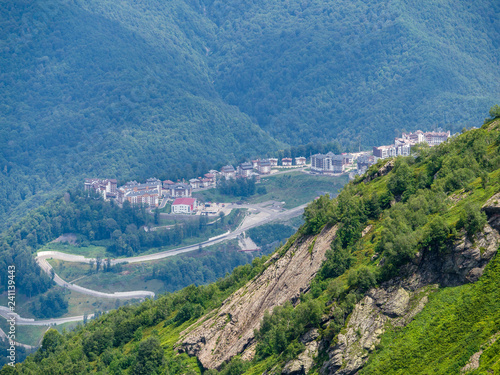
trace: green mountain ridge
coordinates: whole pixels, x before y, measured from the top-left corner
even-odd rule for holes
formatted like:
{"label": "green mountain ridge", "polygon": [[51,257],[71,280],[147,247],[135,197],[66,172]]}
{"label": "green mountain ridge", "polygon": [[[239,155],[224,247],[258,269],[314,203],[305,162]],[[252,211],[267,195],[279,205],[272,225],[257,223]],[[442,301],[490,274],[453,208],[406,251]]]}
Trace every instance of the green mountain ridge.
{"label": "green mountain ridge", "polygon": [[158,177],[192,177],[222,162],[235,162],[244,157],[263,156],[284,147],[315,142],[329,142],[336,139],[345,149],[388,143],[403,130],[428,129],[443,126],[455,130],[477,122],[500,95],[498,80],[499,5],[495,1],[420,3],[401,1],[380,2],[310,1],[305,3],[177,0],[168,2],[136,1],[46,1],[5,3],[0,6],[0,98],[0,227],[5,228],[56,191],[78,184],[84,176],[115,177],[119,179]]}
{"label": "green mountain ridge", "polygon": [[498,333],[500,329],[500,304],[498,298],[500,229],[500,118],[486,121],[481,129],[468,131],[439,146],[417,148],[414,156],[381,161],[362,176],[349,183],[335,200],[323,195],[307,207],[304,214],[305,224],[274,254],[237,268],[226,278],[205,286],[192,286],[137,306],[127,306],[111,312],[64,336],[51,329],[45,336],[40,350],[14,369],[5,366],[1,373],[52,373],[209,374],[326,374],[376,373],[407,374],[456,374],[470,362],[469,374],[491,373],[499,370]]}

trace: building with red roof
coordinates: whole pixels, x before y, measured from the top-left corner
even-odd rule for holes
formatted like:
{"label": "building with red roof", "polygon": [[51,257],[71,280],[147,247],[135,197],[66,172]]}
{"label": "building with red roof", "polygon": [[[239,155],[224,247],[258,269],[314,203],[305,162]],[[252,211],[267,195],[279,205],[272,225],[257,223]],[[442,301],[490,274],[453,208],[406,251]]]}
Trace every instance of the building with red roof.
{"label": "building with red roof", "polygon": [[176,198],[171,207],[172,213],[177,214],[188,214],[193,212],[197,207],[197,199],[195,198],[190,198],[185,197],[181,198]]}

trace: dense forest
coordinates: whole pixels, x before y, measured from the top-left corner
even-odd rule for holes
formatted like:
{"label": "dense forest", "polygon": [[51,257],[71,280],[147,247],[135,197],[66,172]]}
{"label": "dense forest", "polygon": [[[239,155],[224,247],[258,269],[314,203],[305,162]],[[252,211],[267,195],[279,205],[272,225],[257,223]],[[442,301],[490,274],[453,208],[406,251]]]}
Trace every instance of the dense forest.
{"label": "dense forest", "polygon": [[[395,277],[405,277],[406,265],[422,254],[439,259],[450,255],[456,240],[465,237],[474,242],[486,223],[486,215],[480,206],[500,190],[500,113],[492,112],[493,119],[486,122],[481,129],[468,131],[439,146],[417,148],[411,157],[399,157],[392,161],[383,160],[369,169],[366,174],[349,183],[335,200],[324,195],[309,205],[304,213],[305,223],[277,252],[273,258],[254,259],[251,264],[238,267],[227,277],[207,286],[192,286],[137,306],[128,306],[109,313],[68,334],[61,335],[53,329],[44,336],[42,348],[15,369],[5,368],[2,373],[50,372],[55,373],[109,373],[152,374],[167,371],[172,374],[258,374],[265,368],[280,374],[285,363],[306,349],[299,338],[314,327],[318,330],[322,348],[316,360],[319,367],[328,357],[326,350],[335,343],[355,306],[366,294],[369,289]],[[433,373],[438,374],[458,373],[473,353],[485,348],[484,358],[471,374],[492,373],[499,370],[498,344],[488,339],[500,329],[500,304],[498,298],[500,279],[500,262],[497,256],[491,260],[479,281],[465,285],[435,289],[428,304],[408,328],[389,327],[381,339],[384,344],[374,348],[366,368],[360,373],[375,374]],[[181,332],[205,313],[216,312],[226,297],[272,265],[279,256],[294,257],[290,253],[292,244],[305,238],[315,238],[324,228],[333,226],[337,228],[324,262],[310,286],[295,304],[287,303],[265,314],[259,328],[255,333],[255,357],[248,361],[236,356],[216,370],[203,370],[196,358],[177,353],[174,346]],[[390,164],[393,168],[381,174],[383,167]],[[367,235],[362,234],[366,227],[371,228]]]}
{"label": "dense forest", "polygon": [[403,130],[446,128],[456,130],[478,121],[500,93],[497,76],[499,49],[499,6],[498,1],[446,1],[422,4],[409,1],[308,1],[304,2],[183,0],[164,2],[127,0],[120,2],[88,0],[42,0],[22,3],[3,2],[0,6],[0,97],[0,226],[1,230],[50,197],[51,192],[80,184],[83,177],[95,176],[128,179],[194,177],[226,162],[237,162],[241,157],[263,156],[311,142],[336,142],[346,150],[386,143]]}

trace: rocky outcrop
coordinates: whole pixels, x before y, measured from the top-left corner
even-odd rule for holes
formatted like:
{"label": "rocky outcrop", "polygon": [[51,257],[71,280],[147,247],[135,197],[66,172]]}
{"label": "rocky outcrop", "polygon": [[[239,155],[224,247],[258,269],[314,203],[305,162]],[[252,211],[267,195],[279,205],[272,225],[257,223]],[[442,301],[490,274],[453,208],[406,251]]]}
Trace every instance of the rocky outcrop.
{"label": "rocky outcrop", "polygon": [[491,197],[483,206],[482,209],[486,214],[488,218],[489,225],[496,229],[498,231],[500,231],[500,192]]}
{"label": "rocky outcrop", "polygon": [[366,174],[364,179],[363,180],[364,182],[368,182],[377,178],[388,174],[394,167],[394,159],[391,159],[385,164],[380,168],[379,167],[378,171],[371,175]]}
{"label": "rocky outcrop", "polygon": [[418,312],[422,310],[427,302],[429,293],[438,285],[445,286],[454,286],[477,281],[482,274],[486,266],[496,253],[500,244],[500,237],[495,223],[497,219],[495,206],[497,201],[493,200],[483,208],[488,215],[489,222],[472,242],[465,236],[454,244],[450,252],[446,254],[426,253],[417,255],[413,262],[407,265],[403,270],[405,277],[395,278],[383,284],[378,288],[370,290],[367,294],[355,307],[344,329],[338,336],[336,345],[328,349],[329,360],[324,364],[321,370],[322,374],[340,374],[345,375],[354,374],[361,369],[366,362],[370,353],[374,350],[387,326],[406,326]]}
{"label": "rocky outcrop", "polygon": [[488,347],[492,346],[500,337],[500,332],[498,332],[492,336],[488,342],[484,345],[482,347],[479,351],[475,353],[470,357],[468,362],[461,370],[461,374],[464,374],[475,370],[479,368],[480,364],[480,360],[484,350],[488,349]]}
{"label": "rocky outcrop", "polygon": [[295,359],[286,363],[282,371],[282,374],[291,375],[303,375],[307,374],[314,364],[314,360],[318,353],[319,345],[317,338],[319,337],[319,333],[317,329],[314,329],[309,331],[298,340],[305,345],[305,350]]}
{"label": "rocky outcrop", "polygon": [[325,258],[325,254],[336,234],[336,227],[325,228],[318,236],[296,241],[284,255],[277,253],[267,261],[268,266],[263,273],[255,278],[224,301],[221,307],[207,318],[203,318],[181,333],[181,338],[177,344],[178,352],[185,352],[193,356],[197,356],[202,365],[206,368],[218,368],[224,362],[241,353],[243,358],[250,359],[254,356],[254,330],[259,328],[261,320],[266,310],[271,311],[275,306],[282,305],[287,301],[294,301],[309,288],[309,283],[316,274]]}
{"label": "rocky outcrop", "polygon": [[427,297],[431,290],[428,286],[412,292],[396,285],[392,285],[385,288],[372,289],[356,306],[345,328],[337,337],[337,344],[329,352],[330,359],[322,366],[321,373],[326,374],[354,374],[364,365],[369,355],[375,348],[380,341],[381,335],[385,332],[385,328],[388,324],[394,326],[405,326],[419,312],[421,311],[427,302]]}

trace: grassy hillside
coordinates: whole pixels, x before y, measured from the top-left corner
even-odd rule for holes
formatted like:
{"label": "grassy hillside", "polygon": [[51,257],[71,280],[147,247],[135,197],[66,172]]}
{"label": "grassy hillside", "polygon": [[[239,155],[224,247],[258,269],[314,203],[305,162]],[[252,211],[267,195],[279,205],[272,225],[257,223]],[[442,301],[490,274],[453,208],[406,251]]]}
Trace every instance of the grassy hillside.
{"label": "grassy hillside", "polygon": [[[255,334],[255,358],[245,361],[237,356],[218,370],[204,371],[210,374],[259,374],[266,370],[270,373],[280,373],[285,363],[299,355],[305,349],[298,337],[316,327],[324,351],[320,351],[311,373],[318,373],[322,364],[328,359],[327,351],[335,344],[339,333],[343,332],[352,311],[369,289],[397,276],[405,276],[406,265],[418,255],[440,262],[453,252],[455,241],[467,237],[474,242],[485,226],[487,218],[480,208],[490,197],[500,191],[500,119],[489,121],[480,129],[467,132],[447,143],[430,149],[422,147],[414,157],[396,159],[391,170],[380,176],[380,171],[387,160],[373,167],[362,177],[347,185],[335,200],[323,195],[305,210],[305,223],[277,253],[287,256],[293,242],[316,238],[325,226],[335,225],[337,229],[324,263],[306,293],[301,296],[296,306],[288,303],[265,315],[259,330]],[[175,348],[180,333],[204,314],[208,317],[215,313],[225,298],[272,265],[263,258],[235,269],[231,275],[207,286],[189,287],[138,306],[122,307],[64,336],[52,331],[46,335],[41,349],[14,370],[7,368],[1,373],[89,373],[95,371],[106,373],[152,374],[167,371],[172,374],[195,374],[204,372],[196,358],[183,354],[177,356]],[[498,287],[498,256],[490,262],[481,278],[474,284],[429,290],[429,303],[406,328],[388,329],[373,354],[363,373],[454,373],[466,364],[472,354],[483,349],[478,373],[498,370],[498,343],[493,340],[499,330],[500,306],[497,301]]]}
{"label": "grassy hillside", "polygon": [[195,176],[220,163],[239,160],[243,156],[261,156],[285,146],[274,139],[295,145],[317,141],[328,142],[336,138],[345,146],[355,148],[389,141],[403,129],[450,127],[457,129],[477,121],[500,94],[498,79],[499,3],[493,0],[421,3],[400,0],[387,3],[337,0],[296,3],[277,1],[219,1],[205,0],[143,1],[51,0],[0,4],[0,97],[0,229],[5,227],[47,198],[47,194],[81,182],[83,176],[130,178]]}
{"label": "grassy hillside", "polygon": [[379,347],[361,374],[458,374],[472,355],[481,349],[485,352],[479,369],[470,374],[493,373],[500,371],[500,355],[498,343],[494,344],[489,341],[498,336],[500,329],[500,302],[498,298],[500,281],[500,259],[498,255],[490,264],[483,276],[477,283],[439,290],[431,299],[425,310],[407,327],[402,330],[394,329],[385,335]]}

